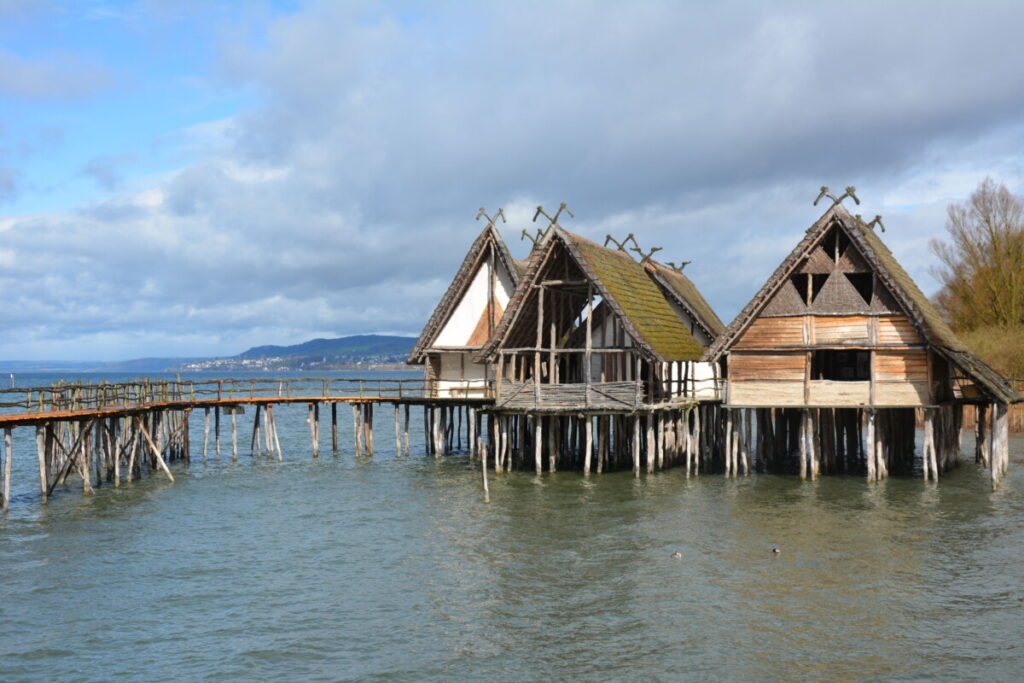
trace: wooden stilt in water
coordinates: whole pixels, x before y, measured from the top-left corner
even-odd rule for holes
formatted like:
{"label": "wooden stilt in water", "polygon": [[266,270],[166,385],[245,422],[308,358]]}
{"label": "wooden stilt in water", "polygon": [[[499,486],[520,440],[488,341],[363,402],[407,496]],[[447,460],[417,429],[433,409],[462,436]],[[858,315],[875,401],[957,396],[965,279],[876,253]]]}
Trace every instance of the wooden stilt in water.
{"label": "wooden stilt in water", "polygon": [[220,406],[215,406],[214,411],[215,451],[217,459],[219,459],[221,454],[220,425],[220,421],[221,413]]}
{"label": "wooden stilt in water", "polygon": [[2,493],[2,511],[7,512],[9,508],[10,498],[11,479],[13,452],[12,428],[4,428],[4,457],[3,470]]}
{"label": "wooden stilt in water", "polygon": [[338,432],[337,409],[337,402],[335,401],[331,403],[331,424],[332,446],[332,454],[336,456],[338,455]]}
{"label": "wooden stilt in water", "polygon": [[359,405],[355,403],[352,404],[353,420],[353,429],[355,453],[356,457],[360,457],[363,455],[362,444],[362,427],[360,417],[360,412]]}
{"label": "wooden stilt in water", "polygon": [[400,432],[400,407],[398,403],[394,403],[394,423],[395,445],[395,450],[396,458],[401,456],[401,448],[402,448]]}
{"label": "wooden stilt in water", "polygon": [[592,426],[593,418],[589,415],[584,415],[583,418],[585,422],[584,465],[584,476],[589,476],[590,474],[592,453]]}
{"label": "wooden stilt in water", "polygon": [[866,447],[867,481],[876,481],[876,452],[877,448],[876,437],[876,418],[875,411],[870,409],[866,411],[867,428],[866,439]]}
{"label": "wooden stilt in water", "polygon": [[164,461],[163,455],[139,418],[136,416],[136,422],[139,429],[143,436],[150,446],[154,457],[156,461],[160,466],[168,478],[172,483],[175,481],[173,475]]}
{"label": "wooden stilt in water", "polygon": [[634,477],[640,477],[640,439],[641,435],[640,422],[640,418],[639,414],[634,414],[633,419],[633,441],[632,445],[633,465]]}
{"label": "wooden stilt in water", "polygon": [[801,415],[799,441],[799,472],[801,480],[806,479],[807,475],[808,444],[807,443],[810,436],[810,418],[808,409],[801,409]]}
{"label": "wooden stilt in water", "polygon": [[542,474],[542,449],[543,443],[542,439],[543,435],[542,423],[543,419],[539,414],[534,417],[534,447],[535,471],[538,476]]}
{"label": "wooden stilt in water", "polygon": [[257,404],[255,407],[255,411],[250,448],[250,456],[255,456],[257,452],[258,441],[261,418],[261,406]]}
{"label": "wooden stilt in water", "polygon": [[40,425],[36,427],[36,438],[37,454],[39,469],[39,475],[41,494],[41,503],[47,504],[47,476],[44,447],[45,449],[45,440],[44,427]]}
{"label": "wooden stilt in water", "polygon": [[318,441],[316,431],[315,403],[311,402],[307,404],[307,420],[310,430],[312,457],[317,458],[319,454],[318,451]]}
{"label": "wooden stilt in water", "polygon": [[210,430],[210,407],[204,407],[204,433],[202,457],[202,460],[205,464],[208,451],[208,445]]}
{"label": "wooden stilt in water", "polygon": [[656,454],[654,422],[654,412],[649,412],[646,416],[646,439],[645,443],[646,447],[646,463],[647,473],[653,473]]}
{"label": "wooden stilt in water", "polygon": [[410,455],[409,422],[410,414],[410,405],[406,404],[404,408],[404,450],[407,457]]}
{"label": "wooden stilt in water", "polygon": [[237,418],[237,407],[231,407],[231,428],[232,450],[232,460],[237,462],[238,452],[238,441]]}
{"label": "wooden stilt in water", "polygon": [[482,482],[484,495],[484,504],[490,504],[488,476],[488,466],[486,453],[480,458]]}
{"label": "wooden stilt in water", "polygon": [[364,431],[365,429],[364,439],[367,456],[371,457],[374,453],[373,411],[374,407],[374,403],[366,403],[365,408]]}

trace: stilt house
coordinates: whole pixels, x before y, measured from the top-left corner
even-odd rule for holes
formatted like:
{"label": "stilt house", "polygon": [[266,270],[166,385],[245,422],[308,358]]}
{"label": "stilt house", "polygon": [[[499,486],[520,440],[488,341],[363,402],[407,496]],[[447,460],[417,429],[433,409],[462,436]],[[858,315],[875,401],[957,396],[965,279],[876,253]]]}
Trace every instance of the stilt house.
{"label": "stilt house", "polygon": [[648,259],[639,262],[624,251],[607,248],[553,225],[534,247],[502,323],[480,357],[496,368],[495,397],[497,409],[553,412],[589,409],[625,410],[718,396],[714,364],[699,362],[705,348],[725,327],[691,281],[683,273]]}
{"label": "stilt house", "polygon": [[492,336],[520,279],[519,264],[513,259],[493,222],[489,223],[473,243],[451,284],[433,312],[407,360],[411,364],[423,364],[430,395],[437,398],[488,397],[493,375],[486,362],[476,361],[474,357]]}
{"label": "stilt house", "polygon": [[[1006,406],[1019,398],[1009,382],[967,350],[870,226],[850,214],[838,202],[824,213],[751,301],[709,349],[704,359],[721,364],[728,379],[725,403],[732,418],[726,456],[727,473],[738,449],[761,449],[761,462],[783,466],[787,455],[799,450],[799,472],[814,475],[821,469],[839,471],[865,466],[869,478],[883,477],[890,469],[917,470],[914,461],[915,417],[923,419],[926,427],[921,468],[926,478],[954,463],[959,449],[959,429],[963,404],[995,407],[995,427],[1005,442]],[[750,421],[757,421],[756,443],[751,443]],[[862,423],[868,434],[862,441]]]}

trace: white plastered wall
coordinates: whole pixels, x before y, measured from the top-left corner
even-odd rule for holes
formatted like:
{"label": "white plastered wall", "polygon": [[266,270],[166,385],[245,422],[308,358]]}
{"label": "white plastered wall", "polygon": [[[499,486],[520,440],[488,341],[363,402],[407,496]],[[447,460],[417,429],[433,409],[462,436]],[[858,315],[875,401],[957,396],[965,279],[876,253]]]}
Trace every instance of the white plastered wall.
{"label": "white plastered wall", "polygon": [[[478,323],[485,312],[488,302],[489,283],[493,266],[491,256],[488,256],[478,269],[464,295],[455,308],[433,344],[434,347],[448,348],[466,346]],[[507,308],[514,287],[510,275],[499,261],[494,291],[495,298],[503,311]]]}

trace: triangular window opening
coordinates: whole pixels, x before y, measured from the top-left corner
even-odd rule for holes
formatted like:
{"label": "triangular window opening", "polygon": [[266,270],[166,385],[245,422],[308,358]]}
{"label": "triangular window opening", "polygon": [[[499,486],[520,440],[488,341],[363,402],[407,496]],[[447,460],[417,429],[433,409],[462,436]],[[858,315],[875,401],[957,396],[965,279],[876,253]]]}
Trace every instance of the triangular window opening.
{"label": "triangular window opening", "polygon": [[828,274],[793,274],[790,279],[800,296],[805,305],[810,305],[817,298],[829,276]]}
{"label": "triangular window opening", "polygon": [[834,263],[838,263],[840,258],[843,256],[850,243],[849,239],[843,231],[834,226],[826,235],[820,246]]}
{"label": "triangular window opening", "polygon": [[845,273],[846,277],[858,292],[866,304],[870,305],[872,299],[874,286],[874,278],[873,273]]}

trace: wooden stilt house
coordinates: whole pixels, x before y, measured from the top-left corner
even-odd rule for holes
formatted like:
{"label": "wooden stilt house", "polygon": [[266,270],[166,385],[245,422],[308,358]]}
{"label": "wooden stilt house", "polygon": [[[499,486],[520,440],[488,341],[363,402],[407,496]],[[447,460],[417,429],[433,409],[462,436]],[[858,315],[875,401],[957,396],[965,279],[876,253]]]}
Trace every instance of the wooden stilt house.
{"label": "wooden stilt house", "polygon": [[[490,414],[495,470],[532,466],[538,471],[570,467],[589,474],[593,465],[598,472],[630,466],[639,475],[643,455],[649,471],[674,464],[694,465],[699,453],[711,453],[711,438],[700,439],[699,401],[716,406],[721,378],[715,375],[716,365],[699,361],[706,347],[725,327],[686,275],[646,258],[639,262],[624,251],[607,248],[564,230],[554,222],[532,251],[524,273],[496,333],[479,357],[495,366],[495,405]],[[705,414],[703,424],[714,422]]]}
{"label": "wooden stilt house", "polygon": [[411,364],[423,364],[431,395],[440,398],[471,397],[489,397],[493,374],[486,362],[475,360],[474,356],[490,338],[502,317],[520,277],[519,264],[513,259],[493,222],[489,222],[473,243],[455,277],[429,319],[407,360]]}
{"label": "wooden stilt house", "polygon": [[698,397],[715,398],[717,389],[713,365],[699,361],[705,349],[724,326],[690,280],[680,272],[648,259],[641,263],[622,250],[606,248],[554,225],[533,249],[521,283],[513,295],[506,317],[480,357],[496,365],[496,406],[556,410],[589,407],[630,408]]}
{"label": "wooden stilt house", "polygon": [[[872,479],[884,477],[890,470],[919,471],[928,479],[956,462],[963,404],[978,404],[981,413],[993,406],[995,439],[979,434],[979,459],[993,460],[993,483],[1005,467],[1006,407],[1019,398],[1010,383],[966,349],[872,228],[836,202],[811,228],[751,301],[709,349],[704,359],[721,364],[727,377],[726,473],[735,472],[737,459],[754,450],[767,469],[795,470],[813,477],[820,471],[863,471]],[[915,423],[922,420],[926,427],[920,461],[914,461]]]}

